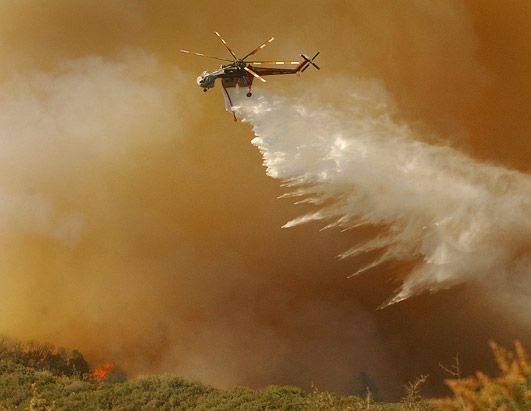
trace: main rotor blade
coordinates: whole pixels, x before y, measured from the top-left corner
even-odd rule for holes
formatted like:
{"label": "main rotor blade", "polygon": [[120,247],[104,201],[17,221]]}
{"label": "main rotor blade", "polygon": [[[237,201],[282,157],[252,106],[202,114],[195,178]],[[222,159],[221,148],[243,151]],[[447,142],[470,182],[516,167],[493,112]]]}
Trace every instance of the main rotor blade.
{"label": "main rotor blade", "polygon": [[200,53],[184,50],[178,50],[183,53],[197,55],[197,56],[201,56],[218,60],[223,61],[229,62],[233,62],[232,60],[226,59],[221,58],[207,55]]}
{"label": "main rotor blade", "polygon": [[236,60],[238,60],[237,56],[235,54],[228,45],[227,43],[218,32],[215,32],[215,33],[227,49],[234,58]]}
{"label": "main rotor blade", "polygon": [[301,63],[298,61],[252,61],[250,62],[244,61],[244,63],[254,65],[297,65]]}
{"label": "main rotor blade", "polygon": [[255,54],[257,52],[267,46],[267,44],[272,42],[274,39],[274,37],[270,37],[267,41],[262,44],[251,52],[246,55],[242,60],[244,60],[248,57]]}
{"label": "main rotor blade", "polygon": [[262,82],[266,82],[267,81],[252,70],[247,67],[244,67],[244,71],[245,70],[251,74],[255,77],[262,81]]}

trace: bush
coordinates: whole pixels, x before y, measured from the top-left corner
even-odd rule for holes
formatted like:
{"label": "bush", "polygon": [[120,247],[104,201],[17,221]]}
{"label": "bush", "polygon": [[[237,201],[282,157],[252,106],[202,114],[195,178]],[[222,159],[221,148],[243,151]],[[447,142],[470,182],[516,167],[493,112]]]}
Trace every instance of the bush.
{"label": "bush", "polygon": [[0,360],[9,360],[24,366],[36,369],[49,371],[55,375],[82,375],[90,372],[89,365],[81,353],[77,350],[68,351],[63,348],[57,348],[50,344],[34,342],[36,341],[23,342],[0,335]]}
{"label": "bush", "polygon": [[508,351],[491,341],[490,345],[501,373],[497,378],[492,378],[478,371],[474,377],[451,379],[445,381],[454,394],[454,398],[432,400],[431,403],[446,410],[468,410],[472,411],[479,410],[502,410],[506,411],[515,410],[531,410],[531,364],[528,356],[521,343],[516,341],[514,352]]}

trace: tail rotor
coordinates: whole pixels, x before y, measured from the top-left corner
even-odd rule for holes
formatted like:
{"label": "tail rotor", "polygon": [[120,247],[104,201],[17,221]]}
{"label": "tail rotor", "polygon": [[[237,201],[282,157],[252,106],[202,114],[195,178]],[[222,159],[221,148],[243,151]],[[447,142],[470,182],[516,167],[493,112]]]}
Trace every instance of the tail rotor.
{"label": "tail rotor", "polygon": [[304,54],[301,54],[301,57],[305,60],[305,64],[301,71],[302,72],[304,72],[310,65],[314,66],[317,70],[320,70],[320,67],[315,64],[314,61],[318,56],[320,53],[321,52],[317,52],[314,56],[314,57],[310,59],[309,57]]}

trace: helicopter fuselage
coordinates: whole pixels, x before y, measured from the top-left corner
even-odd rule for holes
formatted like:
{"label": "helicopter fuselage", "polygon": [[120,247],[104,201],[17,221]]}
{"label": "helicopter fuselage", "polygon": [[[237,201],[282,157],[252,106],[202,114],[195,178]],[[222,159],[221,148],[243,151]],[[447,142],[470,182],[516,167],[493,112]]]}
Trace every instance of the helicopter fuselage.
{"label": "helicopter fuselage", "polygon": [[249,87],[252,83],[253,77],[243,68],[247,66],[242,62],[235,62],[234,64],[226,65],[221,65],[220,69],[211,71],[204,71],[197,79],[197,84],[205,91],[215,86],[215,80],[219,78],[222,79],[223,87],[234,87],[238,86],[243,87]]}

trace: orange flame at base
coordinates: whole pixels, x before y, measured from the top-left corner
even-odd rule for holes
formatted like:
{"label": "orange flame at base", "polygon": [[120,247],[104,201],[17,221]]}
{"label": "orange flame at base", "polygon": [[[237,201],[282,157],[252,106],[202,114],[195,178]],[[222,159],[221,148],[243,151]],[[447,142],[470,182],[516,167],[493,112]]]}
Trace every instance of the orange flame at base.
{"label": "orange flame at base", "polygon": [[92,376],[95,381],[100,383],[104,381],[107,377],[109,375],[113,373],[115,369],[115,365],[112,363],[105,363],[101,365],[101,367],[96,369],[92,371]]}

